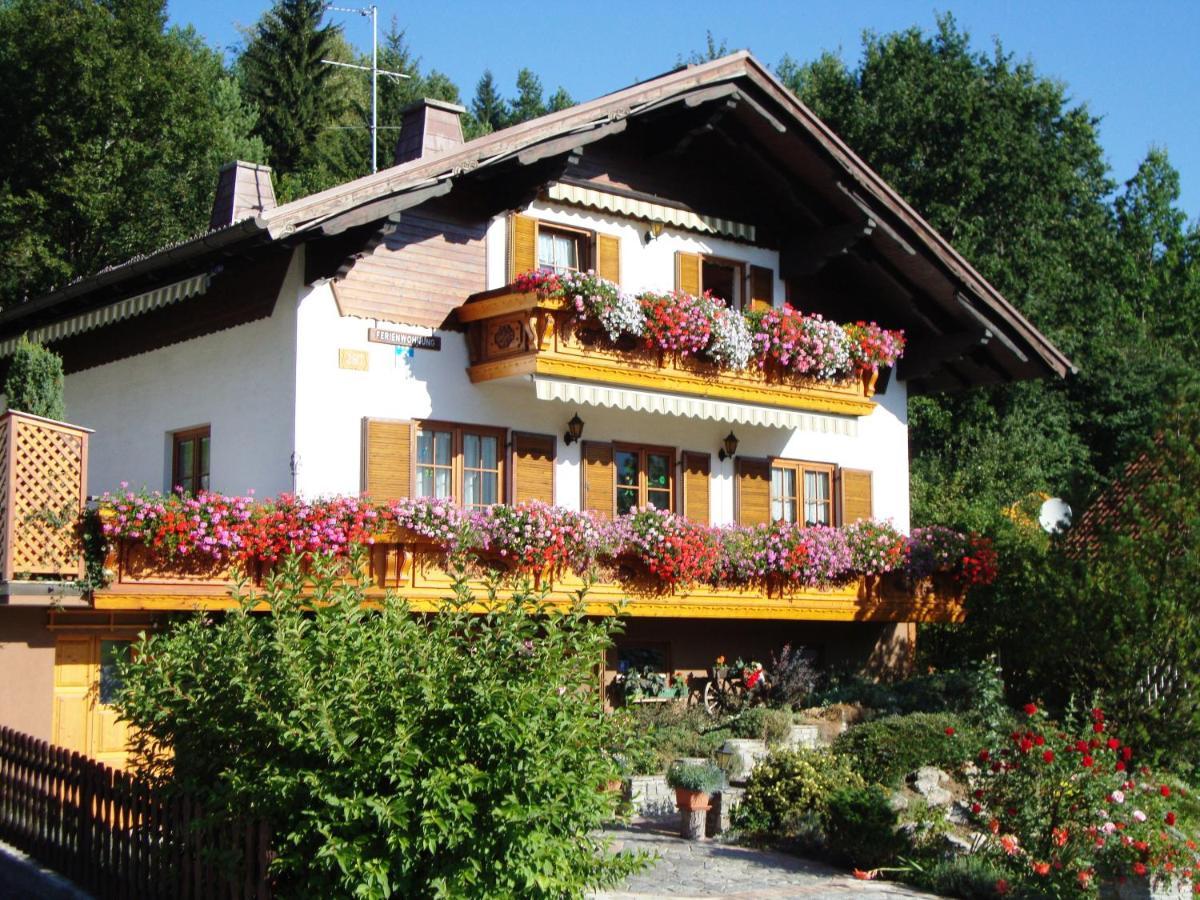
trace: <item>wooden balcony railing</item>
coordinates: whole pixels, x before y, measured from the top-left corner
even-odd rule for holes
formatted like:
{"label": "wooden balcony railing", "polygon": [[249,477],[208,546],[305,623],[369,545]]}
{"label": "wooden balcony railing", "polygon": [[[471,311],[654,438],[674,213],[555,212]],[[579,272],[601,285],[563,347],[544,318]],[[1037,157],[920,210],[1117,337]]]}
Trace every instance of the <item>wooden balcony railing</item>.
{"label": "wooden balcony railing", "polygon": [[[585,597],[589,614],[601,615],[619,614],[637,617],[775,619],[842,621],[934,621],[955,622],[963,620],[963,591],[952,576],[937,576],[911,583],[900,575],[860,578],[846,586],[826,590],[712,586],[670,589],[655,581],[619,567],[610,580],[593,583]],[[113,547],[106,567],[113,573],[112,583],[94,593],[96,609],[183,610],[231,608],[236,574],[230,567],[196,560],[162,559],[139,541],[122,540]],[[407,599],[415,611],[434,612],[452,593],[453,581],[442,555],[433,547],[394,533],[371,546],[365,593],[369,599],[380,599],[389,590]],[[569,607],[584,582],[573,574],[546,573],[535,580],[549,590],[549,604]],[[243,590],[251,598],[263,596],[264,571],[246,572]],[[486,598],[483,572],[470,583],[477,597]],[[500,589],[501,598],[510,594],[511,586]]]}
{"label": "wooden balcony railing", "polygon": [[470,360],[468,374],[473,383],[526,375],[538,375],[786,409],[816,411],[858,416],[873,412],[874,375],[839,383],[817,381],[758,369],[734,372],[695,358],[646,349],[633,340],[615,345],[594,325],[583,325],[561,300],[541,299],[534,293],[518,293],[507,287],[474,295],[456,311],[458,321],[466,327]]}
{"label": "wooden balcony railing", "polygon": [[83,576],[83,562],[72,527],[86,499],[87,457],[89,430],[17,411],[9,411],[0,416],[0,582],[29,579],[74,580]]}

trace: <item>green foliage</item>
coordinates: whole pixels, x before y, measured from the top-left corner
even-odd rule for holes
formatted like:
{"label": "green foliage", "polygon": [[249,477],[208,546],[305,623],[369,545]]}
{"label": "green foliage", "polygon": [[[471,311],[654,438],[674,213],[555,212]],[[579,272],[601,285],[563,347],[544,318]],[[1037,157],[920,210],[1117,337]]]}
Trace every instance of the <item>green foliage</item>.
{"label": "green foliage", "polygon": [[611,884],[641,865],[637,857],[607,855],[594,830],[613,816],[617,796],[597,789],[618,774],[610,750],[628,743],[628,718],[604,712],[594,684],[594,662],[610,643],[609,624],[584,617],[581,607],[565,613],[547,610],[525,582],[506,603],[491,592],[486,615],[466,612],[472,595],[462,579],[440,614],[420,617],[394,596],[369,610],[362,589],[319,561],[311,595],[303,591],[306,576],[294,558],[269,580],[263,595],[273,614],[252,615],[247,604],[214,621],[200,615],[182,620],[167,633],[146,637],[124,670],[119,709],[140,734],[138,750],[169,790],[192,794],[219,818],[263,817],[271,822],[279,855],[273,869],[282,896],[420,896],[553,897],[581,895],[588,886]]}
{"label": "green foliage", "polygon": [[0,305],[12,305],[78,277],[198,233],[207,226],[219,165],[236,158],[264,162],[262,143],[249,137],[255,114],[242,100],[220,57],[190,29],[167,28],[163,2],[125,3],[73,2],[69,0],[13,0],[0,5],[0,83],[21,87],[0,92],[0,249]]}
{"label": "green foliage", "polygon": [[662,774],[674,760],[683,757],[715,758],[715,752],[734,734],[726,722],[709,717],[702,708],[678,703],[637,705],[631,712],[635,731],[639,737],[629,751],[628,765],[633,772],[639,774]]}
{"label": "green foliage", "polygon": [[681,763],[670,766],[666,775],[668,786],[672,788],[711,794],[721,789],[725,780],[723,772],[717,766],[710,764]]}
{"label": "green foliage", "polygon": [[827,814],[829,798],[835,792],[846,787],[863,787],[865,782],[844,756],[822,750],[799,749],[774,753],[755,767],[746,788],[742,803],[734,810],[734,824],[752,835],[775,840],[786,838],[813,839],[822,832]]}
{"label": "green foliage", "polygon": [[891,807],[889,794],[877,785],[863,787],[844,787],[829,795],[825,829],[827,847],[838,860],[847,865],[862,869],[872,869],[894,863],[907,847],[907,842],[899,832],[897,814]]}
{"label": "green foliage", "polygon": [[486,69],[476,85],[476,89],[470,108],[479,134],[485,134],[506,128],[509,123],[510,112],[508,102],[501,96],[493,75],[490,69]]}
{"label": "green foliage", "polygon": [[762,706],[745,708],[729,722],[735,737],[762,740],[770,744],[780,744],[789,737],[793,719],[791,712],[785,709],[774,709]]}
{"label": "green foliage", "polygon": [[13,354],[3,389],[9,409],[17,410],[55,420],[61,420],[65,417],[64,400],[64,379],[62,361],[55,353],[22,337]]}
{"label": "green foliage", "polygon": [[856,673],[832,675],[825,686],[811,697],[813,705],[858,704],[881,714],[898,715],[919,712],[955,712],[977,721],[1002,719],[1005,715],[1003,700],[1004,687],[995,664],[984,662],[960,669],[950,669],[912,677],[891,683],[878,682]]}
{"label": "green foliage", "polygon": [[[971,854],[938,860],[925,866],[910,861],[902,876],[906,882],[933,892],[940,896],[964,898],[962,900],[995,900],[1001,896],[996,889],[996,883],[1006,876],[1005,870],[996,866],[992,860],[980,855]],[[1013,892],[1008,897],[1022,897],[1021,893]]]}
{"label": "green foliage", "polygon": [[975,729],[964,723],[961,717],[947,713],[912,713],[905,715],[887,716],[857,725],[837,737],[833,745],[834,752],[849,759],[855,770],[867,781],[888,785],[897,784],[904,776],[922,766],[928,765],[951,771],[958,769],[971,758],[982,742],[982,735]]}

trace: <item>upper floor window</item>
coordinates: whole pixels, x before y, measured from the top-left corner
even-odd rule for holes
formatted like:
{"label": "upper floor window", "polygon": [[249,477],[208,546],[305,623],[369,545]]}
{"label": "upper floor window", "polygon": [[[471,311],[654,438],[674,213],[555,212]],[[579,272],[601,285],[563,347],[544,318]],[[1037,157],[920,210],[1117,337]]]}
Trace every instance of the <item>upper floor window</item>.
{"label": "upper floor window", "polygon": [[172,488],[181,490],[186,494],[194,494],[200,491],[209,489],[210,449],[211,441],[209,425],[203,427],[174,433],[172,443]]}
{"label": "upper floor window", "polygon": [[577,271],[587,269],[587,252],[590,241],[587,233],[571,229],[548,226],[539,223],[537,230],[537,263],[539,269],[557,272]]}
{"label": "upper floor window", "polygon": [[673,507],[673,469],[674,451],[664,448],[640,447],[616,445],[613,457],[616,485],[616,511],[619,516],[625,514],[635,507],[650,507],[670,511]]}
{"label": "upper floor window", "polygon": [[742,263],[714,257],[704,256],[701,263],[701,288],[714,296],[724,300],[731,309],[741,309],[743,305],[744,268]]}
{"label": "upper floor window", "polygon": [[422,423],[417,428],[416,490],[418,496],[452,500],[465,508],[483,508],[501,501],[504,430],[477,426],[465,426],[437,423]]}
{"label": "upper floor window", "polygon": [[808,525],[834,525],[833,484],[834,467],[829,465],[773,459],[771,469],[771,520]]}

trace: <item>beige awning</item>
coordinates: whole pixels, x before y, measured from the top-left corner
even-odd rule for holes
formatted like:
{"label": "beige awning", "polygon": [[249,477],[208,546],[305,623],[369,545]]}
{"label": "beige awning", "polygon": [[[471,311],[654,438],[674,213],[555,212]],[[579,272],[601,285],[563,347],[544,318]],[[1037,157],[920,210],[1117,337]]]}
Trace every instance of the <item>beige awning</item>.
{"label": "beige awning", "polygon": [[[32,329],[26,334],[32,342],[44,344],[55,341],[139,315],[171,304],[183,299],[205,293],[208,287],[210,275],[202,274],[130,297],[100,308],[38,328]],[[0,357],[11,355],[20,342],[20,336],[0,342]]]}
{"label": "beige awning", "polygon": [[600,210],[631,218],[664,223],[680,228],[707,234],[719,234],[750,242],[755,241],[755,226],[709,216],[703,216],[686,209],[628,197],[571,184],[556,182],[547,187],[547,196],[552,200]]}
{"label": "beige awning", "polygon": [[799,430],[804,432],[834,434],[855,437],[858,433],[858,417],[808,413],[763,406],[735,403],[713,399],[632,389],[540,376],[530,376],[534,383],[537,398],[633,411],[646,412],[697,419]]}

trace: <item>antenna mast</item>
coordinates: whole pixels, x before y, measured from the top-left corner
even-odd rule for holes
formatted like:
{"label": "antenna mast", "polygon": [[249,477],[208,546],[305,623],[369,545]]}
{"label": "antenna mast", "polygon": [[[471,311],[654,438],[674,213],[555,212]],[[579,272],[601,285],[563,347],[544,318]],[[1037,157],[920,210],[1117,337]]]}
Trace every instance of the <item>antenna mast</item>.
{"label": "antenna mast", "polygon": [[408,74],[378,69],[377,15],[378,7],[373,4],[369,7],[357,8],[340,7],[328,4],[324,7],[327,11],[357,14],[370,18],[372,34],[371,66],[369,67],[322,58],[321,63],[369,72],[371,76],[370,134],[371,146],[371,173],[378,172],[377,137],[378,127],[377,111],[378,89],[378,76],[381,74],[398,79],[411,78]]}

